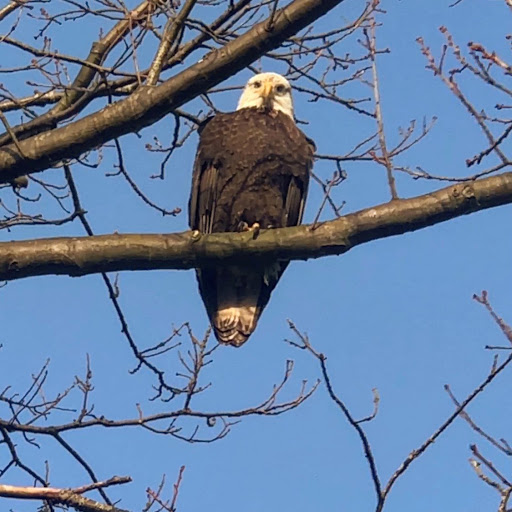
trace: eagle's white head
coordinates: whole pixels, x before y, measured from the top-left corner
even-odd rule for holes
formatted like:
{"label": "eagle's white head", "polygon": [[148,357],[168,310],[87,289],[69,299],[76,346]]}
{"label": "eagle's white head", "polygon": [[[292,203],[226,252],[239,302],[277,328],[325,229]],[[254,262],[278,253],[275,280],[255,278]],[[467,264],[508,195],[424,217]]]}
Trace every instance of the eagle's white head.
{"label": "eagle's white head", "polygon": [[287,79],[276,73],[268,72],[258,74],[252,77],[247,83],[238,103],[237,110],[245,108],[258,108],[265,107],[271,110],[280,111],[287,115],[294,120],[293,107],[293,102],[291,92],[291,86]]}

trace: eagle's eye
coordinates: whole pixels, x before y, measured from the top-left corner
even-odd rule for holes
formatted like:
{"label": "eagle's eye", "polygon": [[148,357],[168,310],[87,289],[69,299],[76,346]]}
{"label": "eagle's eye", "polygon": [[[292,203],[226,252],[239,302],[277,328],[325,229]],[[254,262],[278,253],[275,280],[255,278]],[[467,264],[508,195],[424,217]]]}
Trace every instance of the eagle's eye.
{"label": "eagle's eye", "polygon": [[261,81],[256,81],[252,83],[253,87],[257,89],[261,87],[262,84]]}
{"label": "eagle's eye", "polygon": [[286,91],[286,86],[282,84],[278,84],[275,89],[278,94],[284,94]]}

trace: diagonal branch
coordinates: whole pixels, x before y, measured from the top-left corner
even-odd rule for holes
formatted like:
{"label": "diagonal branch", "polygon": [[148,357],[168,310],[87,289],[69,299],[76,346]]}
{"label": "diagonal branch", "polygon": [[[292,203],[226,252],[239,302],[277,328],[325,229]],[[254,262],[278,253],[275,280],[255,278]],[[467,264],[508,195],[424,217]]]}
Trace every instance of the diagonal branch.
{"label": "diagonal branch", "polygon": [[75,158],[83,153],[119,136],[139,130],[161,119],[166,115],[242,69],[272,49],[276,48],[291,36],[325,14],[344,0],[295,0],[287,6],[277,11],[273,18],[273,30],[269,30],[266,19],[220,49],[211,52],[198,62],[157,87],[143,86],[130,97],[60,128],[20,141],[21,149],[25,158],[21,158],[15,146],[9,145],[0,149],[0,183],[6,183],[21,175],[41,171],[57,164],[62,160]]}
{"label": "diagonal branch", "polygon": [[412,451],[402,463],[386,484],[382,494],[382,506],[376,508],[376,512],[381,512],[385,501],[395,483],[407,470],[411,463],[418,459],[443,433],[478,395],[485,391],[489,384],[506,368],[512,363],[512,353],[502,363],[490,372],[483,382],[468,395],[440,427],[418,448]]}
{"label": "diagonal branch", "polygon": [[[109,54],[135,25],[142,24],[149,17],[156,8],[151,1],[144,1],[131,11],[127,12],[126,17],[121,20],[101,39],[93,43],[88,57],[84,60],[75,58],[70,58],[76,63],[82,64],[80,70],[71,84],[59,97],[58,103],[46,113],[28,122],[13,128],[14,135],[24,138],[38,134],[50,128],[55,128],[58,122],[68,118],[75,114],[78,110],[70,108],[86,95],[86,89],[90,86],[98,72],[106,72],[102,65]],[[0,146],[8,143],[13,137],[9,132],[0,137]],[[38,92],[35,96],[41,99],[55,98],[57,96]],[[16,43],[8,39],[3,39],[6,43],[13,44],[26,49],[27,45],[20,42]],[[79,110],[87,107],[88,101],[82,101]],[[34,55],[50,55],[48,51],[42,51]],[[86,100],[95,95],[88,90]],[[63,55],[53,56],[56,58],[66,60]],[[37,50],[29,47],[32,54]],[[97,92],[98,86],[93,89]]]}
{"label": "diagonal branch", "polygon": [[179,38],[180,32],[182,33],[183,24],[191,12],[197,1],[198,0],[187,0],[180,12],[175,18],[170,18],[165,28],[162,36],[162,40],[149,72],[146,83],[148,85],[155,85],[158,81],[165,62],[170,52],[171,48]]}
{"label": "diagonal branch", "polygon": [[356,212],[322,224],[313,230],[308,226],[263,230],[254,241],[252,233],[219,233],[206,236],[196,232],[169,234],[115,234],[90,237],[54,238],[0,243],[0,280],[9,280],[40,275],[79,275],[126,270],[171,269],[188,269],[206,265],[248,260],[254,264],[254,258],[270,260],[295,260],[342,254],[354,247],[370,241],[401,234],[437,224],[463,215],[512,202],[512,171],[500,175],[444,188],[432,193],[408,199],[401,199]]}
{"label": "diagonal branch", "polygon": [[12,12],[18,8],[23,6],[23,4],[27,3],[27,0],[17,0],[11,2],[5,6],[0,9],[0,22]]}

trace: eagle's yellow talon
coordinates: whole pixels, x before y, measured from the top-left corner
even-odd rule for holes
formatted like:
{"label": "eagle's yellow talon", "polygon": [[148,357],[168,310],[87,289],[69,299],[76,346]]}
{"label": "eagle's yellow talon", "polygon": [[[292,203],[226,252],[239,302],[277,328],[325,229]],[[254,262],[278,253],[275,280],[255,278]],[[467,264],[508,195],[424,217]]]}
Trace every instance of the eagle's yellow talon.
{"label": "eagle's yellow talon", "polygon": [[193,230],[191,236],[193,242],[197,241],[201,238],[201,234],[199,230]]}

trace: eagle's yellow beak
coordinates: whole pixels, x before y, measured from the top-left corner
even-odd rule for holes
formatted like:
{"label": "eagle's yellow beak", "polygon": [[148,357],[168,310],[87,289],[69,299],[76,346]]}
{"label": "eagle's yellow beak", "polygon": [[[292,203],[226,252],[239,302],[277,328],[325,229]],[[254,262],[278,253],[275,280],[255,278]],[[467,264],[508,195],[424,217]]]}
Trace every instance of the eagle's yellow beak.
{"label": "eagle's yellow beak", "polygon": [[272,109],[273,90],[273,86],[272,82],[268,81],[265,81],[262,85],[262,89],[261,94],[263,101],[263,105],[265,108]]}

